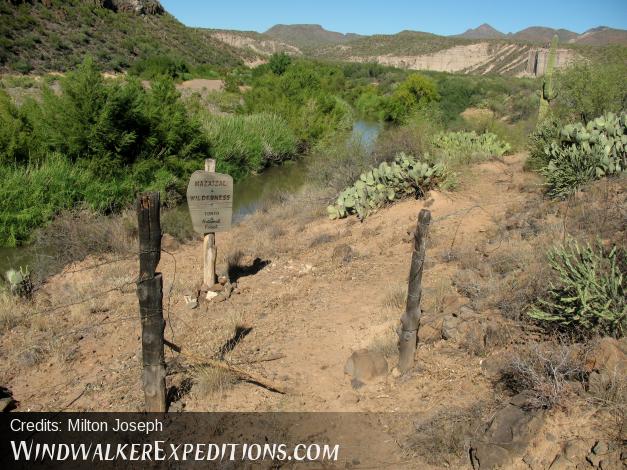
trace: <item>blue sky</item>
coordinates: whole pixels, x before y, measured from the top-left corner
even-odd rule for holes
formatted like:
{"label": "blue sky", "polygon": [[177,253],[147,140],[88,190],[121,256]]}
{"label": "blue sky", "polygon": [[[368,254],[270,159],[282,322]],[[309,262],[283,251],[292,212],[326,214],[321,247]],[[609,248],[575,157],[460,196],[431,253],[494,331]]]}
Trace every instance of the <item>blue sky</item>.
{"label": "blue sky", "polygon": [[211,28],[264,31],[275,24],[314,23],[335,31],[368,34],[379,33],[390,34],[406,29],[443,34],[456,34],[486,22],[504,32],[514,32],[529,26],[537,25],[568,29],[579,33],[600,25],[627,29],[627,0],[581,0],[563,1],[541,0],[512,1],[504,0],[470,1],[434,0],[425,1],[395,0],[314,0],[306,1],[290,0],[160,0],[164,7],[186,25]]}

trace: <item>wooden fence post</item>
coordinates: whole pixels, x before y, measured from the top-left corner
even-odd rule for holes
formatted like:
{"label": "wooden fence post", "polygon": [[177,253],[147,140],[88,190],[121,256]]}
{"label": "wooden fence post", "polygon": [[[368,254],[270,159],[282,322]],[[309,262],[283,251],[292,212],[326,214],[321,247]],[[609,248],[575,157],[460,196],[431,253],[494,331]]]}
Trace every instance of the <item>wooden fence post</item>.
{"label": "wooden fence post", "polygon": [[428,234],[431,217],[430,210],[422,209],[419,214],[414,241],[414,247],[412,256],[408,287],[408,293],[406,310],[401,317],[401,327],[399,333],[399,363],[398,368],[401,373],[405,372],[413,366],[417,342],[417,334],[421,317],[420,303],[422,291],[421,283],[426,249],[426,241]]}
{"label": "wooden fence post", "polygon": [[[216,267],[217,249],[215,243],[215,233],[205,233],[203,241],[203,260],[204,264],[203,275],[203,282],[206,287],[211,288],[216,282]],[[205,172],[215,172],[216,162],[214,159],[205,159]]]}
{"label": "wooden fence post", "polygon": [[143,381],[146,411],[151,412],[166,412],[166,405],[164,342],[164,324],[162,303],[163,287],[162,275],[156,271],[160,259],[161,247],[160,204],[160,197],[158,191],[141,195],[137,198],[136,207],[138,223],[140,272],[137,285],[137,293],[139,301],[142,330]]}

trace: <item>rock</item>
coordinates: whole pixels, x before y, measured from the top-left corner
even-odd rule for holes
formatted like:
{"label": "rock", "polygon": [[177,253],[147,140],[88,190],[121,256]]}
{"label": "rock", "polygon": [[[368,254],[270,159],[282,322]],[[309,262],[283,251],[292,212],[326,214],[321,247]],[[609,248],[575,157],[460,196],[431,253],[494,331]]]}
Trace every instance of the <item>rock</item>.
{"label": "rock", "polygon": [[216,292],[212,291],[208,291],[206,294],[206,298],[207,300],[211,300],[218,296],[219,294]]}
{"label": "rock", "polygon": [[541,428],[543,421],[543,413],[539,410],[531,410],[527,406],[529,398],[523,394],[519,394],[496,413],[488,425],[479,435],[472,439],[470,450],[471,463],[474,469],[488,469],[506,467],[512,464],[515,458],[522,454],[527,447],[531,439]]}
{"label": "rock", "polygon": [[459,301],[458,296],[449,294],[442,298],[441,307],[441,311],[447,314],[451,314],[459,309]]}
{"label": "rock", "polygon": [[218,277],[218,283],[222,286],[226,285],[228,281],[228,277],[224,275],[222,275]]}
{"label": "rock", "polygon": [[549,470],[569,470],[573,468],[573,467],[572,463],[567,460],[562,454],[557,454],[553,461],[552,462],[549,467]]}
{"label": "rock", "polygon": [[345,264],[350,262],[354,256],[353,250],[349,245],[345,244],[340,244],[334,248],[332,255],[332,261],[337,264]]}
{"label": "rock", "polygon": [[441,330],[441,334],[442,338],[448,340],[457,338],[458,333],[458,329],[461,322],[459,318],[452,316],[448,316],[443,319]]}
{"label": "rock", "polygon": [[563,454],[566,459],[572,463],[575,464],[585,459],[585,456],[589,449],[585,442],[578,440],[571,440],[566,443],[563,449]]}
{"label": "rock", "polygon": [[589,453],[586,459],[593,467],[598,468],[600,463],[602,459],[602,457],[598,456],[593,453]]}
{"label": "rock", "polygon": [[603,455],[609,452],[611,450],[610,449],[607,443],[603,441],[597,441],[591,450],[593,454],[598,455]]}
{"label": "rock", "polygon": [[430,344],[442,339],[442,328],[441,323],[432,322],[423,324],[422,321],[418,330],[418,339],[419,343]]}
{"label": "rock", "polygon": [[178,240],[177,240],[171,235],[165,232],[162,236],[161,242],[161,246],[165,251],[172,252],[176,251],[180,246],[180,244]]}
{"label": "rock", "polygon": [[588,382],[588,390],[593,396],[606,397],[608,392],[613,393],[620,394],[620,396],[612,397],[612,399],[620,402],[627,402],[627,387],[620,386],[620,381],[624,382],[627,372],[627,337],[620,340],[606,337],[598,341],[596,346],[590,355],[585,367],[589,373]]}
{"label": "rock", "polygon": [[605,337],[599,340],[588,360],[586,366],[589,371],[594,371],[601,372],[605,371],[623,376],[627,374],[627,337],[618,340],[609,337]]}
{"label": "rock", "polygon": [[464,305],[460,307],[459,311],[455,316],[462,319],[463,320],[469,320],[476,319],[478,315],[476,311],[466,305]]}
{"label": "rock", "polygon": [[349,375],[355,380],[366,383],[380,376],[387,374],[388,370],[388,365],[386,360],[382,353],[362,349],[354,352],[347,361],[344,370],[345,374]]}

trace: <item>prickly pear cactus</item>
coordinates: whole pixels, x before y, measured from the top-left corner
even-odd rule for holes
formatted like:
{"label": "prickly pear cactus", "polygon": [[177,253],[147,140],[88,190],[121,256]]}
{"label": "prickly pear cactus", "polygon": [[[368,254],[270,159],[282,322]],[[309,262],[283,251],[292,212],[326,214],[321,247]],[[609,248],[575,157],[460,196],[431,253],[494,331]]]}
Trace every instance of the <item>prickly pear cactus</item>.
{"label": "prickly pear cactus", "polygon": [[606,176],[615,175],[627,170],[627,112],[620,115],[612,113],[608,113],[591,121],[586,126],[581,123],[565,125],[560,132],[560,142],[552,142],[545,150],[548,163],[541,171],[547,179],[547,184],[550,194],[557,197],[562,197],[576,190],[586,182]]}
{"label": "prickly pear cactus", "polygon": [[356,214],[361,221],[374,211],[389,202],[411,195],[422,195],[425,191],[434,186],[444,173],[444,167],[440,164],[430,165],[400,152],[392,163],[382,162],[379,166],[362,173],[354,185],[342,191],[333,205],[328,206],[327,211],[331,219],[343,218],[351,214]]}
{"label": "prickly pear cactus", "polygon": [[33,287],[29,270],[20,267],[19,270],[11,269],[6,271],[5,276],[10,286],[10,290],[12,294],[22,297],[30,297]]}
{"label": "prickly pear cactus", "polygon": [[457,159],[475,155],[481,155],[487,157],[501,157],[511,149],[509,144],[500,140],[497,135],[488,132],[479,134],[473,131],[469,132],[461,131],[459,132],[443,132],[435,136],[432,141],[437,153],[449,159]]}
{"label": "prickly pear cactus", "polygon": [[547,61],[547,64],[544,76],[540,101],[539,120],[540,121],[547,117],[550,107],[550,102],[557,97],[557,92],[554,85],[553,74],[557,56],[558,36],[554,34],[552,41]]}

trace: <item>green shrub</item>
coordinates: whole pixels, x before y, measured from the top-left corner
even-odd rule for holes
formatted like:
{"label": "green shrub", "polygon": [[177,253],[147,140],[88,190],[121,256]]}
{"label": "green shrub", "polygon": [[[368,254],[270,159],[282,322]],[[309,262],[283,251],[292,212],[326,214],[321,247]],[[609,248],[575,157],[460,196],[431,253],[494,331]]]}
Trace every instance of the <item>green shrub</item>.
{"label": "green shrub", "polygon": [[31,130],[25,118],[18,108],[13,103],[8,95],[2,90],[0,90],[0,165],[13,164],[26,161],[29,155],[30,139],[30,134]]}
{"label": "green shrub", "polygon": [[355,102],[355,108],[361,116],[379,120],[384,118],[383,111],[383,107],[385,99],[384,97],[380,95],[375,87],[369,87],[359,95]]}
{"label": "green shrub", "polygon": [[190,66],[182,58],[175,58],[163,55],[158,55],[145,58],[138,60],[129,68],[129,73],[143,79],[150,80],[165,76],[174,79],[184,79],[190,74]]}
{"label": "green shrub", "polygon": [[328,206],[327,211],[331,219],[342,218],[350,214],[356,214],[362,220],[373,211],[387,203],[412,194],[418,196],[423,195],[428,189],[437,185],[438,179],[444,175],[445,167],[440,164],[430,165],[400,153],[392,163],[382,162],[379,166],[362,173],[354,185],[342,191],[333,205]]}
{"label": "green shrub", "polygon": [[26,74],[32,71],[33,70],[33,66],[28,61],[24,60],[18,60],[13,64],[13,68],[18,72],[21,73]]}
{"label": "green shrub", "polygon": [[627,105],[627,89],[624,84],[627,76],[627,64],[619,61],[614,63],[595,63],[579,62],[572,66],[557,73],[558,92],[556,112],[567,121],[575,120],[587,123],[596,117],[608,112],[620,113]]}
{"label": "green shrub", "polygon": [[191,118],[171,80],[163,79],[153,82],[150,90],[145,90],[137,80],[119,81],[108,81],[102,77],[91,59],[87,59],[79,68],[62,79],[60,96],[45,88],[41,105],[32,102],[23,107],[33,129],[33,140],[39,144],[31,149],[31,157],[44,158],[50,152],[61,153],[73,161],[83,161],[97,169],[97,174],[112,177],[124,170],[125,166],[148,159],[159,161],[174,172],[180,166],[177,162],[171,166],[173,157],[178,161],[193,159],[201,160],[207,154],[208,148],[199,123]]}
{"label": "green shrub", "polygon": [[549,264],[558,276],[558,284],[552,284],[546,298],[540,300],[528,312],[529,317],[560,329],[587,336],[595,334],[607,334],[619,337],[627,331],[627,292],[624,285],[624,278],[627,261],[625,253],[615,247],[608,252],[600,246],[595,249],[587,245],[582,247],[574,240],[564,246],[553,249],[549,254]]}
{"label": "green shrub", "polygon": [[404,122],[407,117],[417,110],[424,107],[430,103],[439,99],[437,87],[434,81],[427,77],[417,74],[412,74],[396,88],[392,94],[384,103],[384,109],[383,114],[384,120],[394,122]]}
{"label": "green shrub", "polygon": [[259,113],[272,113],[280,116],[289,124],[300,143],[305,147],[312,146],[317,141],[338,131],[350,130],[353,120],[353,112],[351,107],[343,97],[346,87],[346,82],[342,69],[338,66],[303,60],[294,60],[281,76],[272,73],[268,67],[258,67],[252,74],[252,89],[244,93],[245,111],[252,114]]}
{"label": "green shrub", "polygon": [[489,133],[478,134],[474,131],[468,132],[444,132],[436,135],[433,139],[434,152],[438,158],[451,165],[467,164],[488,159],[494,157],[498,157],[502,156],[509,151],[511,147],[508,143],[502,142],[495,134]]}
{"label": "green shrub", "polygon": [[57,155],[52,157],[45,163],[23,167],[0,166],[0,245],[11,247],[29,239],[33,230],[51,219],[59,210],[70,207],[82,198],[81,189],[89,179],[86,173],[77,168],[61,156]]}
{"label": "green shrub", "polygon": [[539,170],[547,165],[549,161],[548,156],[548,149],[551,143],[558,141],[562,125],[558,118],[551,114],[547,118],[538,123],[534,130],[529,135],[527,147],[530,155],[525,163],[525,169],[532,170]]}
{"label": "green shrub", "polygon": [[545,148],[545,161],[549,161],[540,171],[545,176],[549,194],[554,197],[564,197],[577,190],[583,185],[588,182],[605,176],[617,174],[627,169],[627,112],[619,116],[612,113],[608,113],[584,125],[582,124],[573,124],[565,126],[560,133],[561,141],[552,143]]}
{"label": "green shrub", "polygon": [[271,56],[268,62],[268,65],[272,72],[277,75],[282,75],[287,69],[291,63],[291,58],[286,53],[282,52],[280,53],[276,53]]}

